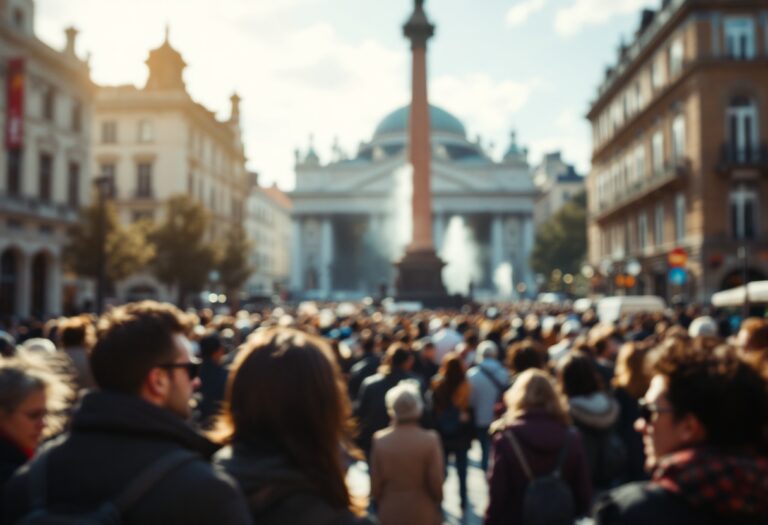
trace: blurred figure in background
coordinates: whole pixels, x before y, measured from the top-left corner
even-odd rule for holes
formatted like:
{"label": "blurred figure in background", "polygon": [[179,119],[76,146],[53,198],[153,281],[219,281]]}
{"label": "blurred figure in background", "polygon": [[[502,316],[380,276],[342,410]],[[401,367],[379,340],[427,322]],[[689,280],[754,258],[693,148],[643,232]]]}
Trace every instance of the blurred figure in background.
{"label": "blurred figure in background", "polygon": [[222,364],[227,352],[221,338],[218,333],[212,332],[201,338],[199,342],[199,350],[202,361],[200,369],[200,377],[201,385],[198,392],[199,401],[197,405],[197,419],[203,429],[210,428],[213,419],[220,411],[225,392],[228,371]]}
{"label": "blurred figure in background", "polygon": [[444,462],[439,436],[436,432],[422,429],[419,424],[424,408],[418,383],[403,381],[386,393],[386,403],[392,422],[391,426],[376,433],[374,437],[371,464],[371,495],[377,505],[377,515],[381,525],[438,525],[443,521],[441,508]]}
{"label": "blurred figure in background", "polygon": [[89,317],[84,316],[63,319],[58,326],[58,337],[61,348],[71,360],[76,374],[75,380],[78,390],[93,390],[96,386],[89,360],[89,353],[95,341],[95,330]]}

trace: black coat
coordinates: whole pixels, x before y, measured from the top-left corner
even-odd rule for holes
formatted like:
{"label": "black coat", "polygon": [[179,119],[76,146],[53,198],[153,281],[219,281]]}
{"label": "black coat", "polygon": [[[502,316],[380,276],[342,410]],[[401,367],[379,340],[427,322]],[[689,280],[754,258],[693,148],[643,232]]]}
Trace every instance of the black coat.
{"label": "black coat", "polygon": [[[113,499],[144,470],[170,452],[185,449],[199,454],[201,458],[183,464],[169,473],[124,514],[122,523],[147,525],[188,524],[250,524],[251,520],[243,497],[232,478],[213,470],[208,461],[218,447],[197,433],[179,417],[138,397],[106,392],[94,392],[87,395],[73,418],[70,434],[49,453],[46,477],[46,507],[52,511],[80,513],[94,510],[103,502]],[[4,523],[11,524],[29,511],[28,467],[23,467],[11,481],[6,488]]]}
{"label": "black coat", "polygon": [[[8,481],[20,467],[28,461],[27,455],[18,447],[3,437],[0,437],[0,495]],[[3,510],[2,500],[0,500],[0,516],[2,516],[2,508]]]}
{"label": "black coat", "polygon": [[249,446],[238,442],[234,446],[223,449],[214,457],[215,464],[236,479],[247,499],[254,523],[261,525],[371,525],[370,521],[354,516],[349,510],[335,508],[313,489],[311,484],[301,471],[290,465],[273,446]]}
{"label": "black coat", "polygon": [[228,370],[224,367],[208,359],[204,359],[200,369],[200,375],[201,385],[197,394],[199,397],[199,402],[197,406],[197,416],[198,420],[204,428],[209,427],[214,417],[219,413],[224,396],[228,377]]}
{"label": "black coat", "polygon": [[743,521],[730,516],[720,518],[710,512],[698,511],[691,508],[684,499],[657,486],[642,482],[635,482],[617,488],[599,498],[593,508],[594,525],[681,525],[685,524],[708,525],[768,525],[768,518]]}

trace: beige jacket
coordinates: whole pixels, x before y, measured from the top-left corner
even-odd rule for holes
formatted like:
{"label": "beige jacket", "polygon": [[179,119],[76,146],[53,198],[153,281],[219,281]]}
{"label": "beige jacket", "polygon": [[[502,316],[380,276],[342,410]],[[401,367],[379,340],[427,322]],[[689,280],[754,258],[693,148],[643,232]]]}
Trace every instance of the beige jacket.
{"label": "beige jacket", "polygon": [[444,476],[443,455],[438,434],[421,428],[415,422],[391,426],[374,434],[371,462],[371,494],[378,506],[378,515],[381,525],[438,525],[442,523],[442,513],[441,509],[443,477]]}

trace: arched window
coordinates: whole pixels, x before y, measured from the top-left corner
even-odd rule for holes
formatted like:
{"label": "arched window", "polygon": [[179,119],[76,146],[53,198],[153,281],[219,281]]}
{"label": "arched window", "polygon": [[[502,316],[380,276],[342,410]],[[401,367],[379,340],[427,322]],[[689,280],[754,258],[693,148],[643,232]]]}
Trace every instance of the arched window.
{"label": "arched window", "polygon": [[739,239],[753,239],[757,236],[758,222],[758,195],[756,190],[752,187],[741,183],[730,191],[730,207],[731,231],[734,238]]}
{"label": "arched window", "polygon": [[758,118],[757,107],[753,100],[744,96],[735,96],[731,101],[727,110],[728,128],[728,146],[731,159],[738,162],[750,162],[754,160],[759,150],[758,143],[759,139]]}

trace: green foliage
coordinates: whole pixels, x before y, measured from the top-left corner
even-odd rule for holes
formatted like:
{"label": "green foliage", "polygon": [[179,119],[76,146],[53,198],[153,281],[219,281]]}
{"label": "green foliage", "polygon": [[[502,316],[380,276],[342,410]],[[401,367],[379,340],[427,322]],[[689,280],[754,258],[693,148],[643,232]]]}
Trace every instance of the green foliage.
{"label": "green foliage", "polygon": [[221,281],[230,296],[233,296],[243,285],[254,270],[249,264],[249,256],[253,246],[252,242],[248,239],[246,231],[242,225],[238,224],[228,230],[221,252],[221,256],[216,267],[219,272]]}
{"label": "green foliage", "polygon": [[209,273],[215,266],[217,253],[213,245],[204,239],[210,222],[210,215],[201,205],[186,195],[179,195],[170,198],[166,205],[164,220],[150,234],[150,238],[156,247],[156,254],[152,264],[153,273],[164,284],[177,287],[179,304],[183,305],[188,293],[201,291],[207,282]]}
{"label": "green foliage", "polygon": [[559,270],[564,274],[578,275],[585,259],[587,248],[586,230],[587,224],[586,193],[581,193],[568,202],[551,218],[541,226],[536,236],[535,243],[531,259],[531,266],[536,273],[549,277],[554,270]]}
{"label": "green foliage", "polygon": [[101,249],[100,224],[103,228],[106,248],[106,276],[110,284],[123,279],[141,270],[154,257],[154,247],[147,240],[143,226],[139,225],[122,226],[113,203],[105,202],[102,221],[102,211],[98,204],[82,209],[79,223],[71,231],[69,243],[65,250],[65,265],[79,275],[98,279],[99,271],[99,261]]}

